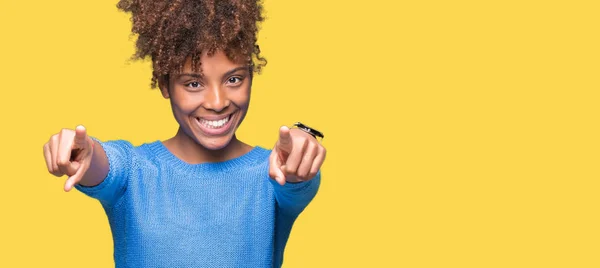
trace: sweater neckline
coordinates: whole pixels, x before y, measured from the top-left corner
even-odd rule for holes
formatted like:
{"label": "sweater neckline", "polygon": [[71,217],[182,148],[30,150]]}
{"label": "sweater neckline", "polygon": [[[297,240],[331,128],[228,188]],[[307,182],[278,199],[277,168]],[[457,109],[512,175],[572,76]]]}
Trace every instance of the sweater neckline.
{"label": "sweater neckline", "polygon": [[191,164],[182,160],[171,152],[159,139],[149,144],[149,146],[159,160],[167,162],[170,165],[185,172],[222,172],[233,169],[246,168],[261,160],[264,160],[264,155],[265,149],[259,146],[255,146],[248,152],[238,157],[220,162],[209,162],[197,164]]}

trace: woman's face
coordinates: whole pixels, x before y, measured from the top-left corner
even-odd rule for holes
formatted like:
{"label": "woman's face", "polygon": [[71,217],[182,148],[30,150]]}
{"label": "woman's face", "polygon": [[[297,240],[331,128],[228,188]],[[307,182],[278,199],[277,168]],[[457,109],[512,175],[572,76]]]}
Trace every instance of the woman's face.
{"label": "woman's face", "polygon": [[184,133],[197,143],[210,150],[219,150],[228,145],[234,136],[235,132],[245,117],[249,106],[251,86],[251,75],[249,66],[243,63],[232,62],[223,52],[220,51],[211,56],[204,54],[200,57],[202,74],[192,72],[191,59],[186,60],[183,71],[179,74],[170,75],[169,87],[161,86],[161,91],[164,97],[170,99],[174,116]]}

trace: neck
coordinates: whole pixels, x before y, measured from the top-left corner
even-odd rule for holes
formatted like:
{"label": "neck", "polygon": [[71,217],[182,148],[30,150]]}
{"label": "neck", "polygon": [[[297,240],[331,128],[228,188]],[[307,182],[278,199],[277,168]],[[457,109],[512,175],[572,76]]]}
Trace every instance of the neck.
{"label": "neck", "polygon": [[216,150],[211,150],[198,143],[192,138],[190,137],[180,128],[175,136],[163,142],[164,145],[176,156],[185,162],[192,164],[198,164],[212,162],[221,162],[236,158],[248,153],[253,147],[238,140],[235,134],[234,135],[229,143],[223,148]]}

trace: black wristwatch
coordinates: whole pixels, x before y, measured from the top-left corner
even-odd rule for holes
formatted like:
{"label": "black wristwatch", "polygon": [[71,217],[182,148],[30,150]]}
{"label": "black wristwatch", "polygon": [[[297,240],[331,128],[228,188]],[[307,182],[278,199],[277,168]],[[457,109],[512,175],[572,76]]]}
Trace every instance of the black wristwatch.
{"label": "black wristwatch", "polygon": [[319,131],[310,127],[299,122],[294,123],[294,127],[296,127],[301,130],[306,132],[316,138],[318,137],[322,139],[324,138],[324,134]]}

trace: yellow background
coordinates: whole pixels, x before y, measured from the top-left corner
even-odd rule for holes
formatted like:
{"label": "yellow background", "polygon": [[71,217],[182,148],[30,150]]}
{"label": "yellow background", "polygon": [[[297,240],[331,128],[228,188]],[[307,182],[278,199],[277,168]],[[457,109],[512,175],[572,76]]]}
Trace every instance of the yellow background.
{"label": "yellow background", "polygon": [[[264,55],[270,61],[262,75],[256,77],[249,115],[239,131],[240,137],[251,144],[272,147],[279,125],[302,121],[324,132],[328,156],[323,168],[324,181],[317,197],[297,221],[287,246],[284,267],[600,267],[600,136],[599,125],[600,55],[598,1],[266,1],[266,19],[259,40]],[[166,100],[149,87],[150,71],[148,62],[128,62],[133,49],[128,16],[116,10],[116,1],[2,1],[0,5],[0,106],[1,112],[0,267],[109,267],[113,265],[111,233],[103,211],[97,202],[76,191],[64,193],[62,180],[47,174],[41,147],[54,132],[84,123],[91,135],[104,139],[127,139],[136,144],[171,137],[177,128]]]}

